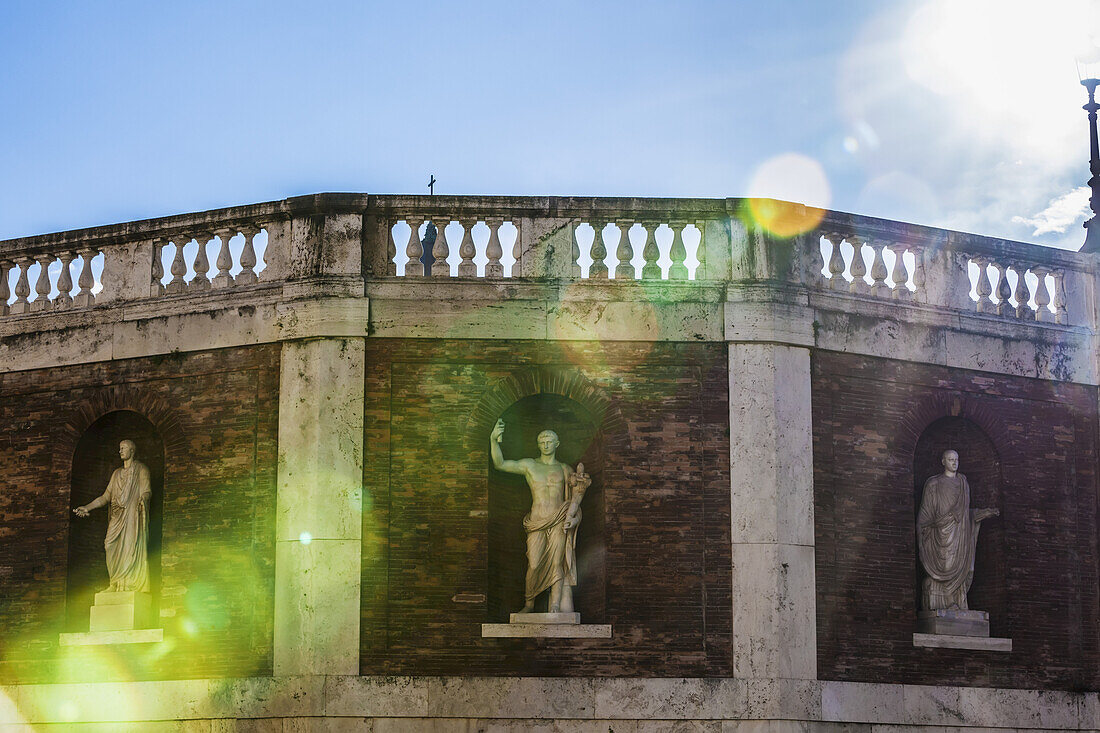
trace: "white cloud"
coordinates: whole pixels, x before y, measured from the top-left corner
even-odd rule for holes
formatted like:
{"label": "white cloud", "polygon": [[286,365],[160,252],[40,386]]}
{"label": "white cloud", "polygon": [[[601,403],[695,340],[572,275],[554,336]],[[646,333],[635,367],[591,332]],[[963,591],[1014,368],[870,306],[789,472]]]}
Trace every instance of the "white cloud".
{"label": "white cloud", "polygon": [[1031,217],[1014,216],[1011,222],[1025,224],[1034,228],[1033,236],[1039,236],[1050,232],[1064,233],[1069,226],[1084,218],[1089,212],[1090,189],[1086,187],[1079,187],[1051,200],[1046,208]]}

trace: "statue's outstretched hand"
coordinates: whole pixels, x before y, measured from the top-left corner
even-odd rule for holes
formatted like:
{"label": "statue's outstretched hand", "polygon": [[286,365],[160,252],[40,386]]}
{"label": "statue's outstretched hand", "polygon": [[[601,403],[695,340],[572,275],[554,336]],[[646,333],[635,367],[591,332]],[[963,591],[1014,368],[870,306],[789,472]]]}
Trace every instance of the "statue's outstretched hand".
{"label": "statue's outstretched hand", "polygon": [[499,443],[502,441],[502,437],[505,426],[503,419],[498,419],[491,433],[490,438],[493,441]]}
{"label": "statue's outstretched hand", "polygon": [[74,509],[73,512],[79,517],[86,517],[89,515],[89,511],[83,505]]}
{"label": "statue's outstretched hand", "polygon": [[980,509],[975,511],[974,516],[974,521],[979,522],[991,517],[999,516],[999,510],[995,508],[989,508],[985,509]]}

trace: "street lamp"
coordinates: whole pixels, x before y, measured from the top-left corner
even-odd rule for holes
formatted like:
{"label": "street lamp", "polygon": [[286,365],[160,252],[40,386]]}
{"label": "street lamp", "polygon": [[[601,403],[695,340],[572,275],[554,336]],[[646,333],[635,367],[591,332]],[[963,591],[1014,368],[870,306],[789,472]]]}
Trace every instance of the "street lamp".
{"label": "street lamp", "polygon": [[1088,103],[1082,107],[1087,111],[1090,125],[1090,170],[1091,176],[1087,184],[1091,187],[1090,207],[1094,215],[1083,224],[1086,231],[1086,239],[1080,251],[1088,253],[1100,253],[1100,146],[1097,134],[1097,111],[1100,107],[1095,98],[1095,92],[1100,83],[1100,58],[1090,61],[1078,61],[1078,72],[1081,84],[1086,87],[1089,97]]}

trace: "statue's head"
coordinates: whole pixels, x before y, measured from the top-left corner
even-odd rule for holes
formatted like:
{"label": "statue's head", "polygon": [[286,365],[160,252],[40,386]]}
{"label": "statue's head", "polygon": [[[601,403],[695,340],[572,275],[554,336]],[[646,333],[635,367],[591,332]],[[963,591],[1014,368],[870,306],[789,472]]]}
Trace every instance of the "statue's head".
{"label": "statue's head", "polygon": [[541,454],[547,456],[555,455],[556,450],[560,443],[558,436],[553,430],[543,430],[537,437],[536,441]]}
{"label": "statue's head", "polygon": [[124,461],[136,457],[136,446],[134,442],[130,440],[122,440],[119,445],[119,455]]}
{"label": "statue's head", "polygon": [[945,469],[951,472],[957,472],[959,465],[959,458],[958,454],[955,450],[949,449],[942,453],[941,462]]}

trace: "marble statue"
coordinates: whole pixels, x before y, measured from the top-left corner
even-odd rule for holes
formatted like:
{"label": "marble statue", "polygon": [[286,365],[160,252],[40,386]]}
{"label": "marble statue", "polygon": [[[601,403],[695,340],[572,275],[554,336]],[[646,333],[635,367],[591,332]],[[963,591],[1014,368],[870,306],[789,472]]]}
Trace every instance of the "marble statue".
{"label": "marble statue", "polygon": [[958,472],[959,458],[957,451],[947,449],[942,456],[943,473],[930,477],[925,484],[917,523],[919,556],[927,577],[923,580],[921,606],[927,612],[942,610],[968,611],[967,594],[973,580],[975,551],[981,521],[1000,514],[997,508],[970,510],[970,490],[966,477]]}
{"label": "marble statue", "polygon": [[580,504],[591,481],[580,462],[575,470],[555,457],[560,442],[553,430],[544,430],[536,437],[540,457],[515,460],[504,459],[500,445],[505,427],[503,420],[498,420],[490,435],[490,453],[496,470],[525,476],[532,498],[531,510],[525,517],[523,523],[527,538],[527,567],[525,587],[525,604],[518,614],[533,614],[535,598],[549,587],[550,593],[548,612],[553,614],[574,612],[573,588],[577,583],[577,572],[575,547],[577,531],[582,516]]}
{"label": "marble statue", "polygon": [[124,465],[114,471],[103,494],[91,502],[73,510],[78,517],[85,517],[93,510],[103,506],[109,506],[109,520],[104,544],[111,591],[149,592],[147,549],[149,526],[149,503],[151,495],[150,472],[146,466],[136,459],[136,446],[131,440],[123,440],[119,446],[119,455]]}

